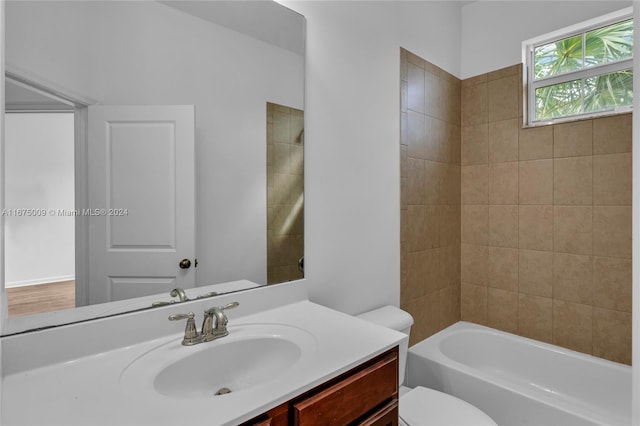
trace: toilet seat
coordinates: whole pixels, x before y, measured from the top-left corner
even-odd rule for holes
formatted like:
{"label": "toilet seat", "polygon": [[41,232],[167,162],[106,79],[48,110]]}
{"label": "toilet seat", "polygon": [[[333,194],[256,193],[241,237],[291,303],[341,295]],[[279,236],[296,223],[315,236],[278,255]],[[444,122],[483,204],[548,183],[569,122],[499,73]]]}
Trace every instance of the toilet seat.
{"label": "toilet seat", "polygon": [[442,392],[419,386],[401,395],[399,400],[400,424],[410,426],[498,426],[495,422],[486,414],[476,407],[460,399]]}

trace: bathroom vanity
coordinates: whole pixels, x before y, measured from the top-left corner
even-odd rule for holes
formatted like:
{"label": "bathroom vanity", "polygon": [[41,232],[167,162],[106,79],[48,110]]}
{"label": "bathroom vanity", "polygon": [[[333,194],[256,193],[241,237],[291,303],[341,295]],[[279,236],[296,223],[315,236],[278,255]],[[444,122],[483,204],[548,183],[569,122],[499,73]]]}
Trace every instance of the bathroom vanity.
{"label": "bathroom vanity", "polygon": [[[252,290],[98,320],[6,337],[2,338],[2,425],[49,424],[82,425],[100,424],[119,425],[233,425],[344,424],[356,421],[361,424],[378,425],[397,424],[398,367],[397,346],[407,336],[310,302],[304,285],[299,283]],[[167,321],[170,315],[194,312],[199,327],[203,310],[239,301],[239,306],[227,312],[229,336],[191,346],[183,346],[184,322]],[[35,400],[39,409],[32,409]]]}
{"label": "bathroom vanity", "polygon": [[398,347],[391,350],[295,398],[243,424],[245,426],[315,425],[319,424],[328,425],[333,424],[337,425],[352,424],[379,426],[398,425]]}

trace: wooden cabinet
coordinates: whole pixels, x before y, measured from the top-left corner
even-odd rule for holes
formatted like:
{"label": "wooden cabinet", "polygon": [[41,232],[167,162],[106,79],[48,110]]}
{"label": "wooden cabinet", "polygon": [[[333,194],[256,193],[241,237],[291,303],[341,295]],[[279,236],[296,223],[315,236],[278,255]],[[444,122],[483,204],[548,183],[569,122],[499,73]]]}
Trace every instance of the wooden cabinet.
{"label": "wooden cabinet", "polygon": [[353,369],[243,424],[243,426],[336,426],[355,425],[378,426],[398,426],[398,351],[397,347]]}

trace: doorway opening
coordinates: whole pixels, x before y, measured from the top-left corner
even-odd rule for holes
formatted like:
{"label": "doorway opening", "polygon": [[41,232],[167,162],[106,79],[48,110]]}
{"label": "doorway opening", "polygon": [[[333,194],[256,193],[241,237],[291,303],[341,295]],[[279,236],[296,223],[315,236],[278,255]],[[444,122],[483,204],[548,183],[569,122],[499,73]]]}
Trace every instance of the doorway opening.
{"label": "doorway opening", "polygon": [[76,222],[74,212],[76,207],[75,159],[75,105],[67,100],[8,75],[5,80],[5,148],[4,165],[5,177],[4,208],[1,213],[4,219],[5,245],[5,272],[4,283],[10,317],[74,308],[76,304]]}

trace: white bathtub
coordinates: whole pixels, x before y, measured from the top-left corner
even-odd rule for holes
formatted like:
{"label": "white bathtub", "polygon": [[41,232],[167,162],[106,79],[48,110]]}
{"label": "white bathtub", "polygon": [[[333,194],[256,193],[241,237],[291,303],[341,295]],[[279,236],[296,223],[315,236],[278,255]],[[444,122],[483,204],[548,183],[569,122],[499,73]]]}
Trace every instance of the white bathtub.
{"label": "white bathtub", "polygon": [[543,426],[588,425],[604,425],[627,426],[631,424],[631,398],[632,376],[631,367],[485,327],[465,322],[459,322],[410,348],[408,356],[408,384],[412,387],[420,385],[440,390],[465,400],[483,410],[500,425],[538,425]]}

